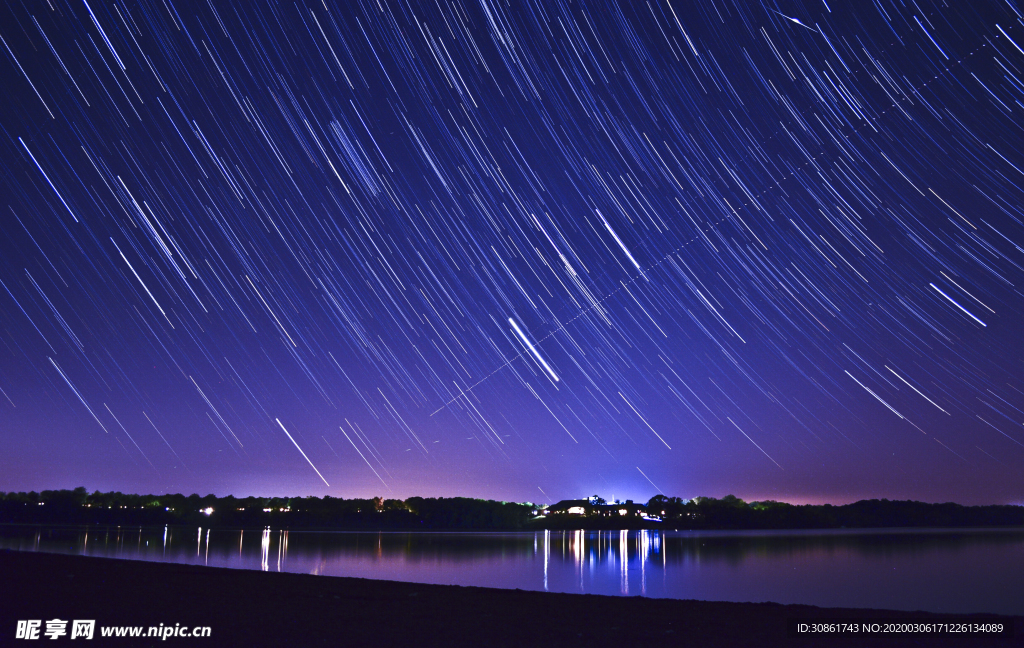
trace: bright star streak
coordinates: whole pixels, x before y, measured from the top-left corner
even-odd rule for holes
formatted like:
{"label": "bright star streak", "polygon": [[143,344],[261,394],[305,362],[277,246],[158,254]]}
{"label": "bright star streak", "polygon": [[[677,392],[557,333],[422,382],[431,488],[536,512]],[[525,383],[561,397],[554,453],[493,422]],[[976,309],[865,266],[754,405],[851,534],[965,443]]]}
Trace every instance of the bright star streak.
{"label": "bright star streak", "polygon": [[54,191],[58,197],[72,216],[76,223],[79,222],[77,218],[46,173],[22,139],[19,137],[19,141],[25,149],[40,172]]}
{"label": "bright star streak", "polygon": [[865,385],[858,380],[848,371],[844,371],[844,372],[871,395],[901,419],[906,419],[902,415]]}
{"label": "bright star streak", "polygon": [[73,390],[80,401],[86,408],[100,427],[107,433],[109,433],[107,429],[103,425],[81,395],[76,387],[71,382],[60,367],[55,363],[53,359],[48,357],[48,359],[57,370],[68,385]]}
{"label": "bright star streak", "polygon": [[905,384],[922,397],[941,411],[949,415],[949,413],[914,387],[901,376],[886,365],[886,369],[888,370]]}
{"label": "bright star streak", "polygon": [[[387,484],[377,472],[359,449],[352,440],[347,434],[344,429],[339,426],[339,428],[343,433],[343,434],[353,447],[359,455],[370,468],[382,483],[387,487]],[[328,445],[330,447],[329,442]]]}
{"label": "bright star streak", "polygon": [[622,398],[633,411],[644,423],[667,448],[671,450],[671,446],[668,445],[665,441],[653,428],[647,421],[639,412],[626,398],[621,392],[618,393]]}
{"label": "bright star streak", "polygon": [[964,308],[957,302],[932,283],[928,284],[939,293],[963,312],[980,324],[983,328],[988,326],[982,321]]}
{"label": "bright star streak", "polygon": [[726,417],[746,438],[777,466],[782,470],[782,467],[755,442],[730,418]]}
{"label": "bright star streak", "polygon": [[279,420],[275,418],[275,420],[288,437],[314,470],[327,486],[331,486],[330,485],[311,461],[294,439]]}
{"label": "bright star streak", "polygon": [[618,235],[604,217],[599,210],[595,210],[607,230],[615,240],[618,245],[629,259],[639,273],[640,272],[643,276],[643,271],[640,265],[632,255]]}
{"label": "bright star streak", "polygon": [[637,469],[646,480],[653,486],[654,486],[657,491],[661,492],[662,488],[661,490],[638,466]]}
{"label": "bright star streak", "polygon": [[542,366],[555,382],[560,381],[558,377],[550,366],[539,353],[531,342],[527,338],[516,322],[513,318],[509,318],[509,322],[512,326],[514,330],[521,340],[527,347],[531,353]]}

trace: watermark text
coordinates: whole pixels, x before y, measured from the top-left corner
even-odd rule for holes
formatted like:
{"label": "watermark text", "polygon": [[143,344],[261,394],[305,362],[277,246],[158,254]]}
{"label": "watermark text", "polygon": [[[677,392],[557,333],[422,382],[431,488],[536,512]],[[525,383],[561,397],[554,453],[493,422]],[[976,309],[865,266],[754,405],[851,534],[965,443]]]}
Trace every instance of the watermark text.
{"label": "watermark text", "polygon": [[97,635],[104,638],[117,638],[121,637],[136,638],[158,638],[163,641],[172,638],[195,638],[210,637],[212,633],[210,626],[182,626],[179,622],[173,625],[161,623],[157,626],[100,626],[97,631],[96,620],[71,620],[55,618],[48,620],[17,620],[15,639],[28,640],[48,639],[54,640],[62,638],[91,640]]}

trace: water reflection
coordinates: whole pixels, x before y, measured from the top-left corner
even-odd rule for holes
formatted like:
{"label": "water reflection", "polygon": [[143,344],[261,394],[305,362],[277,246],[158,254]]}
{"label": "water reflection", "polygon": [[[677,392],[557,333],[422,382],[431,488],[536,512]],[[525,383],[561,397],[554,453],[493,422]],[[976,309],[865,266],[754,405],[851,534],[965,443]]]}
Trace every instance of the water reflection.
{"label": "water reflection", "polygon": [[523,533],[327,533],[265,529],[261,533],[205,528],[43,527],[0,525],[0,547],[24,551],[42,551],[274,571],[565,592],[744,601],[770,601],[831,606],[1024,614],[1024,530],[867,530],[787,532],[551,531]]}
{"label": "water reflection", "polygon": [[[263,572],[268,570],[268,561],[270,542],[270,528],[266,527],[263,532],[261,548],[261,564]],[[240,531],[240,538],[242,534]]]}

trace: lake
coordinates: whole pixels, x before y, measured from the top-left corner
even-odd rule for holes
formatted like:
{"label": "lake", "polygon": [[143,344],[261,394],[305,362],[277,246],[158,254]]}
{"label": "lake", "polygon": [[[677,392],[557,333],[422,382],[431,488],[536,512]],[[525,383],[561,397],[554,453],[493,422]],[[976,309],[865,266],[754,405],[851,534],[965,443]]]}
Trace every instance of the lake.
{"label": "lake", "polygon": [[979,612],[1024,615],[1024,529],[886,529],[713,532],[654,531],[422,532],[318,532],[294,530],[235,530],[202,528],[76,527],[0,525],[0,548],[245,569],[558,592],[748,602],[800,603],[826,607],[876,608],[953,613]]}

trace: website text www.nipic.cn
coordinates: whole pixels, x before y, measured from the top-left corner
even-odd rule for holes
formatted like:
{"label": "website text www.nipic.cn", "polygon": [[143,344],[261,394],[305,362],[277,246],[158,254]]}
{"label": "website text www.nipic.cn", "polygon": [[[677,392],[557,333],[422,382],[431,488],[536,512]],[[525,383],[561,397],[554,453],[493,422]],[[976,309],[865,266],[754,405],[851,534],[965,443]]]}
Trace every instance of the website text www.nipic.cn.
{"label": "website text www.nipic.cn", "polygon": [[[26,640],[49,639],[53,640],[65,637],[72,639],[93,639],[96,634],[96,620],[64,620],[56,618],[49,620],[18,620],[14,638]],[[157,638],[164,640],[171,638],[198,638],[211,636],[211,628],[207,626],[188,627],[177,623],[173,625],[160,624],[156,626],[100,626],[98,636],[106,638],[128,637],[133,638]]]}

